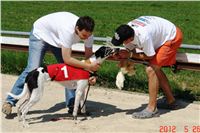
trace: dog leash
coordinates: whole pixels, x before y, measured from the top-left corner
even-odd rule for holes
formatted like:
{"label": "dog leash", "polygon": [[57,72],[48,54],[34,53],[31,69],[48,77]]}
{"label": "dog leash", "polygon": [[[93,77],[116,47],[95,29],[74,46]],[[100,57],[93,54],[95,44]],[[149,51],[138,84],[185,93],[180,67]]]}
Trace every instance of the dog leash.
{"label": "dog leash", "polygon": [[[85,104],[89,93],[90,87],[91,85],[89,83],[88,88],[86,94],[86,96],[84,100],[84,102],[81,108],[79,109],[82,110],[82,108],[83,108]],[[98,76],[96,72],[92,72],[91,74],[90,72],[90,77],[95,76],[97,77]]]}
{"label": "dog leash", "polygon": [[89,94],[90,87],[91,85],[89,83],[88,88],[86,94],[86,96],[84,100],[84,102],[81,108],[80,109],[81,111],[84,106],[86,102],[88,94]]}
{"label": "dog leash", "polygon": [[[82,110],[82,108],[83,108],[85,104],[89,93],[90,87],[91,85],[89,83],[88,88],[86,94],[86,96],[84,100],[84,102],[81,108],[79,109]],[[51,121],[53,121],[56,122],[54,121],[69,119],[67,118],[63,118],[65,117],[61,118],[52,118]],[[89,76],[98,76],[96,72],[94,72],[89,74],[92,74]]]}
{"label": "dog leash", "polygon": [[[80,109],[81,111],[84,106],[86,102],[87,98],[90,88],[90,84],[89,83],[86,95],[86,97],[82,106]],[[59,120],[63,120],[67,119],[68,121],[69,118],[62,117],[60,118],[52,118],[51,121],[55,122]],[[70,119],[72,119],[71,117]]]}
{"label": "dog leash", "polygon": [[[89,83],[86,95],[86,97],[82,106],[81,109],[81,111],[84,106],[86,102],[89,91],[90,87],[90,85]],[[56,67],[56,73],[51,79],[52,82],[56,77],[59,71],[58,67]],[[91,73],[91,76],[95,76],[98,75],[94,72],[95,73]]]}

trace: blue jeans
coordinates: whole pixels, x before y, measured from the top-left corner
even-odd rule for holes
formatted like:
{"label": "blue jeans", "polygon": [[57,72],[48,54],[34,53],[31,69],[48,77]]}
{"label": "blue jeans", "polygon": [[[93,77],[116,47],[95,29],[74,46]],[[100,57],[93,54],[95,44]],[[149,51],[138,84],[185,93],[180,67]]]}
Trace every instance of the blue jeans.
{"label": "blue jeans", "polygon": [[[38,67],[40,67],[43,61],[46,51],[49,50],[53,53],[56,58],[57,62],[62,63],[64,62],[62,57],[61,48],[59,48],[52,46],[45,42],[36,38],[31,32],[29,40],[29,52],[27,66],[25,69],[18,78],[13,87],[11,91],[12,94],[18,95],[22,92],[25,81],[25,79],[28,73],[29,72]],[[75,93],[75,92],[76,91],[65,88],[65,96],[66,106],[68,106],[66,107],[73,106],[69,104],[74,104],[74,102],[68,102],[70,101],[74,101]],[[18,100],[15,99],[10,96],[8,96],[6,100],[8,102],[13,105],[14,107]]]}

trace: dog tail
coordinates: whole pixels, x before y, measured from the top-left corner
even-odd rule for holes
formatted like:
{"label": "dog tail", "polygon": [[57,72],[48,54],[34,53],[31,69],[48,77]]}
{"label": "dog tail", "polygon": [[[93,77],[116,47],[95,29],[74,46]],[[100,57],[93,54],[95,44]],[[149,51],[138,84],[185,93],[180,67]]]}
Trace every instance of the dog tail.
{"label": "dog tail", "polygon": [[18,99],[17,100],[25,96],[25,95],[28,91],[28,87],[26,82],[24,85],[24,87],[22,93],[18,95],[14,95],[14,94],[9,92],[6,94],[14,98],[14,99]]}

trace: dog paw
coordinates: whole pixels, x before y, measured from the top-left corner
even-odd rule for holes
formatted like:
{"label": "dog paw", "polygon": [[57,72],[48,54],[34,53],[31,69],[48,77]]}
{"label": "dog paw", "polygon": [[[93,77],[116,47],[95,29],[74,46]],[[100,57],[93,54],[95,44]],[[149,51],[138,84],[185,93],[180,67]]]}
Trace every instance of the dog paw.
{"label": "dog paw", "polygon": [[77,120],[77,116],[73,116],[73,120]]}
{"label": "dog paw", "polygon": [[23,123],[23,128],[26,128],[30,127],[28,123]]}
{"label": "dog paw", "polygon": [[21,122],[22,120],[22,118],[20,117],[18,117],[18,121]]}
{"label": "dog paw", "polygon": [[18,117],[18,121],[21,122],[23,120],[20,113],[18,111],[17,115]]}

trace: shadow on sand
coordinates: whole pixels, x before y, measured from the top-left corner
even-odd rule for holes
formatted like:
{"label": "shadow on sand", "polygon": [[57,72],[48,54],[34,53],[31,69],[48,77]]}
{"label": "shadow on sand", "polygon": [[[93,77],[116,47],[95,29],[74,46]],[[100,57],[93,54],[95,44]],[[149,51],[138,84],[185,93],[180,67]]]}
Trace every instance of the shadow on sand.
{"label": "shadow on sand", "polygon": [[[130,115],[135,112],[138,112],[146,108],[147,104],[143,104],[139,107],[134,109],[121,109],[115,106],[110,104],[92,101],[87,101],[87,111],[89,112],[87,115],[88,116],[92,118],[95,118],[103,116],[108,116],[117,113],[124,112],[128,115]],[[72,115],[67,113],[67,109],[66,109],[66,113],[61,113],[63,114],[55,113],[58,111],[62,109],[65,109],[66,107],[65,102],[60,102],[62,103],[58,103],[46,110],[39,110],[29,111],[28,115],[27,116],[31,114],[42,114],[41,116],[28,119],[28,121],[32,121],[28,124],[33,124],[46,122],[62,120],[66,119],[68,120],[72,120]],[[178,100],[178,103],[180,106],[179,110],[180,109],[186,108],[190,103],[189,102],[185,102],[181,100]],[[159,111],[160,115],[168,113],[172,111],[173,110],[159,109]],[[5,117],[8,119],[12,119],[18,115],[15,113],[14,113],[9,116]],[[86,115],[78,115],[80,116],[78,117],[86,117]],[[162,99],[158,99],[158,101],[160,100],[164,100]],[[83,120],[85,120],[84,118]]]}
{"label": "shadow on sand", "polygon": [[[139,107],[135,109],[121,109],[113,105],[105,103],[98,102],[92,101],[87,101],[87,110],[89,113],[89,117],[94,118],[100,117],[103,116],[108,116],[116,113],[125,112],[127,115],[131,115],[132,113],[140,111],[146,108],[147,104],[143,104]],[[33,123],[43,122],[54,121],[66,119],[68,120],[72,120],[72,116],[71,115],[67,113],[61,114],[49,114],[65,108],[65,103],[63,102],[61,103],[55,104],[54,106],[46,110],[41,110],[31,111],[30,114],[39,113],[43,113],[45,114],[39,117],[33,118],[36,119],[42,119],[41,121],[35,122]],[[190,104],[189,102],[185,102],[181,100],[177,100],[177,101],[179,105],[179,109],[181,109],[185,108]],[[163,109],[159,109],[159,111],[160,115],[168,113],[172,111],[172,110]],[[159,98],[161,99],[158,99],[158,103],[161,100],[163,100],[163,98]],[[81,115],[78,116],[82,117]]]}

